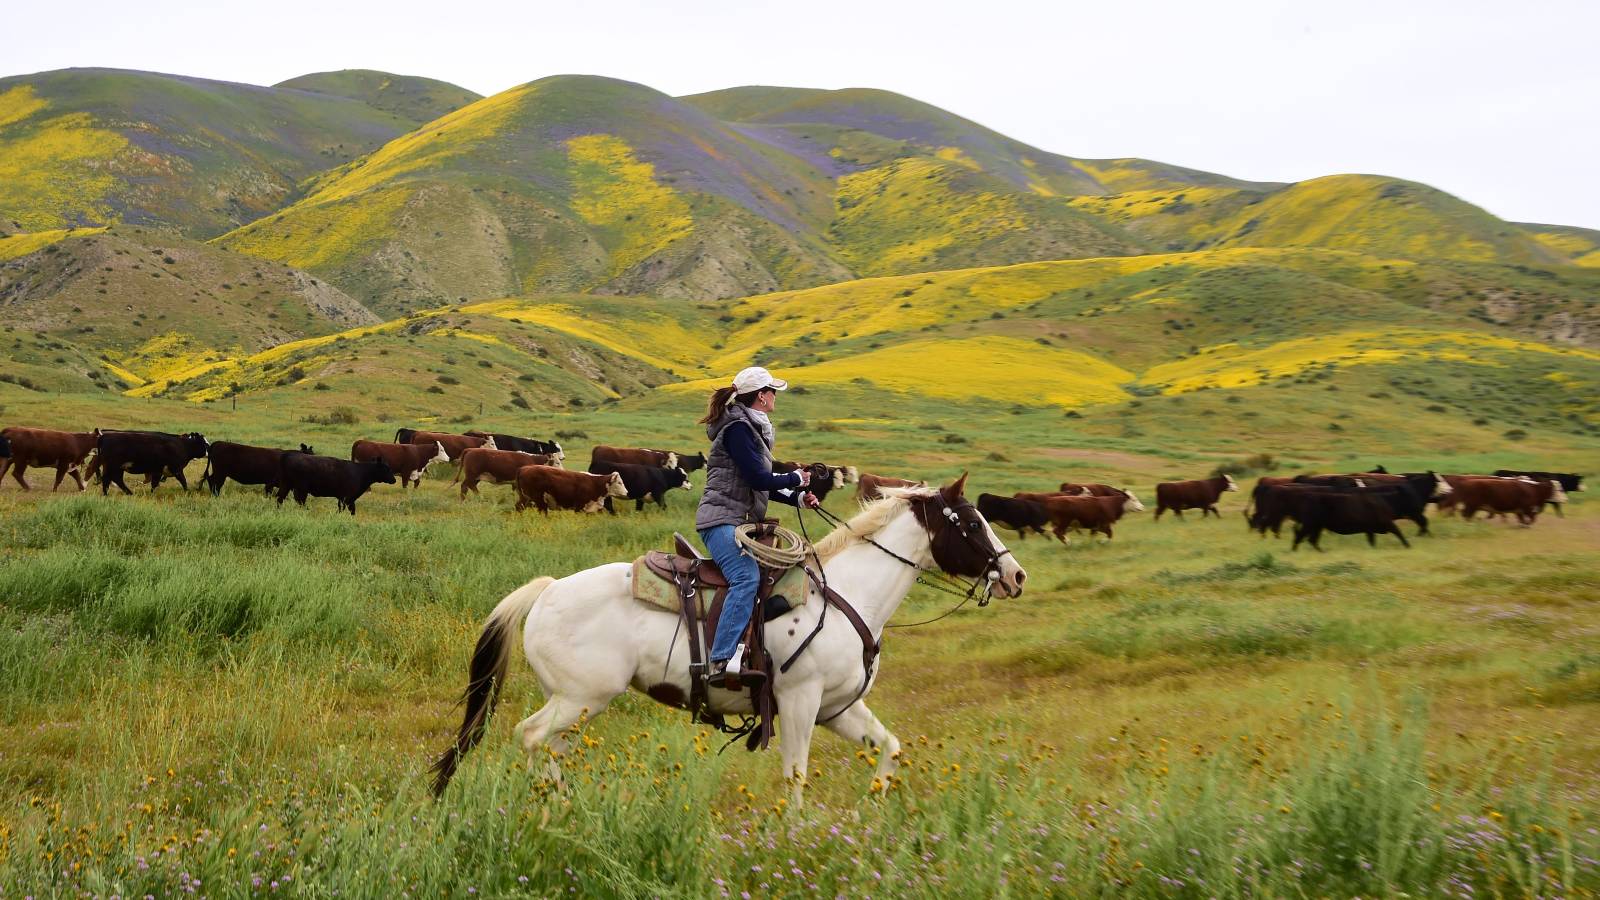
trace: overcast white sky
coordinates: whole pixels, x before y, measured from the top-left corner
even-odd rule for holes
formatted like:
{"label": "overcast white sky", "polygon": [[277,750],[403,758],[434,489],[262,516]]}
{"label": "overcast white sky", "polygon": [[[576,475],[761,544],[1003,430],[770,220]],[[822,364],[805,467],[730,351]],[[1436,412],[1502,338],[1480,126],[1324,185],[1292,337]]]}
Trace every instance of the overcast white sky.
{"label": "overcast white sky", "polygon": [[70,4],[8,3],[1,76],[76,66],[120,66],[268,85],[313,70],[367,68],[439,78],[487,94],[554,73],[592,73],[630,79],[676,95],[744,84],[883,88],[918,97],[1046,150],[1086,158],[1140,156],[1251,179],[1289,181],[1342,172],[1382,173],[1430,183],[1509,219],[1600,227],[1600,1],[1572,0],[1286,2],[1282,0],[982,2],[771,2],[767,0],[462,3],[278,0],[268,3],[82,0]]}

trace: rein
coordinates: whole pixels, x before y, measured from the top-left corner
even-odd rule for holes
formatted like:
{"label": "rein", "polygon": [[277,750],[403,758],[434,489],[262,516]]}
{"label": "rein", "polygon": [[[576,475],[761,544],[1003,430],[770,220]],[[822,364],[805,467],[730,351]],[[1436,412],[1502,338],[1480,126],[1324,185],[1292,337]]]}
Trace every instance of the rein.
{"label": "rein", "polygon": [[[978,602],[979,607],[987,606],[991,599],[992,581],[982,577],[973,579],[970,583],[941,571],[925,568],[883,546],[865,534],[856,537],[917,572],[916,583],[945,593],[965,598],[955,608],[941,616],[924,622],[884,626],[888,628],[913,627],[933,622],[950,614],[975,597],[979,597]],[[853,533],[847,522],[819,507],[814,511],[826,521]],[[991,548],[988,552],[990,559],[984,573],[998,572],[998,564],[1001,557],[1012,552],[1008,549],[996,554]],[[971,543],[971,537],[961,531],[962,537]]]}
{"label": "rein", "polygon": [[[807,549],[816,561],[816,571],[806,568],[807,573],[817,585],[822,596],[822,606],[816,625],[778,670],[785,674],[822,629],[830,603],[838,605],[856,630],[863,643],[863,679],[854,696],[831,715],[817,720],[816,724],[825,724],[841,715],[858,701],[871,686],[873,663],[881,653],[881,639],[875,640],[860,617],[844,598],[828,587],[824,569],[810,542],[802,509],[798,518]],[[941,571],[927,569],[883,546],[865,534],[856,537],[917,572],[915,582],[963,598],[955,607],[937,617],[920,622],[884,626],[888,628],[915,627],[932,623],[951,615],[980,593],[979,606],[986,606],[990,602],[993,580],[981,576],[968,583]],[[847,523],[819,506],[812,510],[825,521],[854,533]],[[1009,549],[996,554],[990,546],[984,575],[998,574],[999,560]],[[951,523],[959,524],[959,517],[946,507],[944,513]],[[972,537],[962,530],[961,536],[971,544]],[[931,576],[939,580],[928,580],[923,576]]]}

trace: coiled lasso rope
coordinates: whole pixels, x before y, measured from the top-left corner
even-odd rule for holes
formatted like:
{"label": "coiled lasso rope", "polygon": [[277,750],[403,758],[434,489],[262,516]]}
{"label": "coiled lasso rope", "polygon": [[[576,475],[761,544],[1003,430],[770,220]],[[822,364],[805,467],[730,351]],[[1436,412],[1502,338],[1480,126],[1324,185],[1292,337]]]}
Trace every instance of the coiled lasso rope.
{"label": "coiled lasso rope", "polygon": [[[796,566],[803,562],[810,550],[805,540],[793,531],[777,525],[761,525],[748,523],[736,526],[735,539],[744,551],[762,565],[771,568],[786,568]],[[758,542],[755,535],[769,533],[777,539],[777,546],[768,546]]]}

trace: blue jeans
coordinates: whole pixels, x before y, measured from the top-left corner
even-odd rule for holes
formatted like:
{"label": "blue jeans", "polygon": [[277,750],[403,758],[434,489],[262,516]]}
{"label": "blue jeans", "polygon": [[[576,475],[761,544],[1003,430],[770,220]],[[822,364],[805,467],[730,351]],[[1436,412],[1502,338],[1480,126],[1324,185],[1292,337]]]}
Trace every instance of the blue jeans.
{"label": "blue jeans", "polygon": [[743,552],[735,541],[735,525],[720,525],[699,531],[701,538],[712,557],[719,565],[729,585],[717,627],[710,657],[713,662],[725,661],[731,658],[750,619],[760,580],[759,564]]}

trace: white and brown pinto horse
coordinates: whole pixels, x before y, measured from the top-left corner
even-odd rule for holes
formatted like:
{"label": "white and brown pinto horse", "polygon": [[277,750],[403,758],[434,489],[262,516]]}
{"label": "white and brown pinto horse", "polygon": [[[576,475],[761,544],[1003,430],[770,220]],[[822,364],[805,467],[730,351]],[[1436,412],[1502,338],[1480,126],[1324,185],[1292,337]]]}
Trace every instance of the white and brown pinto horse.
{"label": "white and brown pinto horse", "polygon": [[[434,791],[441,794],[466,752],[482,739],[518,637],[547,701],[515,729],[531,760],[542,745],[550,748],[549,777],[560,780],[556,759],[566,749],[570,725],[597,714],[629,687],[670,703],[690,696],[689,649],[677,614],[642,604],[630,595],[630,563],[609,563],[559,579],[539,578],[510,593],[490,614],[478,641],[464,698],[465,715],[455,743],[434,763]],[[827,586],[853,606],[876,642],[922,570],[989,580],[987,588],[1004,597],[1020,596],[1026,574],[964,495],[964,476],[947,487],[890,488],[843,527],[817,542],[815,549]],[[851,743],[864,743],[879,749],[878,779],[895,772],[900,744],[863,703],[881,666],[864,667],[863,638],[839,608],[824,616],[824,602],[813,581],[805,605],[766,623],[766,646],[776,664],[789,659],[815,629],[817,633],[786,672],[773,672],[773,689],[779,714],[783,772],[793,782],[793,803],[801,802],[814,726],[819,722]],[[711,689],[710,706],[723,714],[751,714],[750,694]]]}

